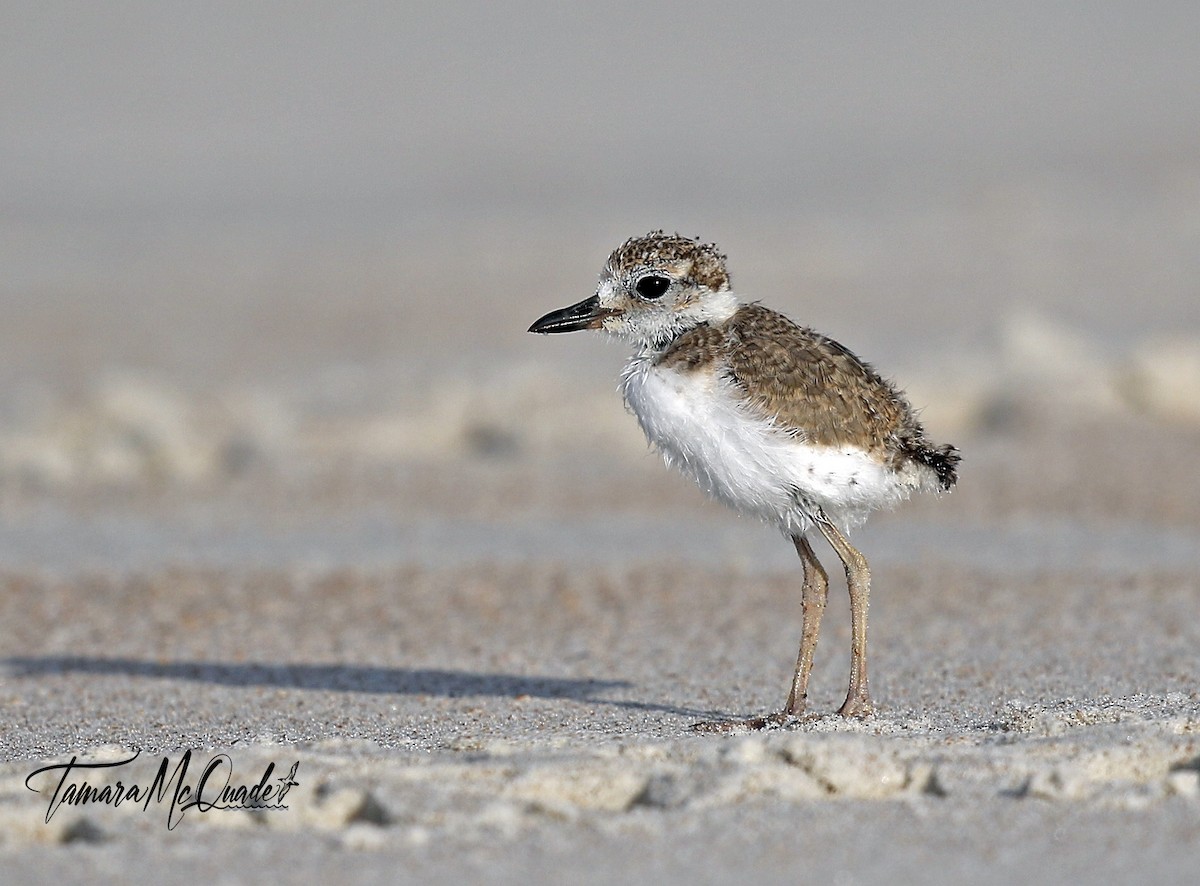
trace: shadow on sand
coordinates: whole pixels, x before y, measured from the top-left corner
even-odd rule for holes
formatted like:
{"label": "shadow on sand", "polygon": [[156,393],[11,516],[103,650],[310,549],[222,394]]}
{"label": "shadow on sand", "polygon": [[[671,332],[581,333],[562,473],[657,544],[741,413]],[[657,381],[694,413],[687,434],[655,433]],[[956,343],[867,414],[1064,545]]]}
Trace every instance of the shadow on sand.
{"label": "shadow on sand", "polygon": [[228,663],[207,661],[156,662],[136,659],[81,656],[50,656],[46,657],[16,657],[0,660],[0,669],[12,678],[49,676],[76,673],[102,676],[121,675],[139,678],[181,680],[235,687],[273,687],[319,691],[419,695],[456,698],[474,696],[559,698],[691,716],[711,716],[715,713],[646,702],[603,698],[603,693],[632,687],[629,681],[564,678],[421,668],[417,669],[351,665],[319,664]]}

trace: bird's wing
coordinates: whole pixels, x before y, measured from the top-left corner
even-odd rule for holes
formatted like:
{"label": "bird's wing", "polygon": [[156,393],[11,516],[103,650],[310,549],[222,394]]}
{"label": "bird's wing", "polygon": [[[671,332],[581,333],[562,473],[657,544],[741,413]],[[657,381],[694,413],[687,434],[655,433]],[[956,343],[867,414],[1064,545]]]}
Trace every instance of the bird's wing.
{"label": "bird's wing", "polygon": [[730,320],[725,331],[731,343],[725,353],[727,376],[745,391],[753,407],[776,422],[778,426],[817,445],[834,445],[869,442],[868,448],[885,447],[901,428],[912,420],[911,407],[898,391],[847,348],[760,305],[746,305]]}

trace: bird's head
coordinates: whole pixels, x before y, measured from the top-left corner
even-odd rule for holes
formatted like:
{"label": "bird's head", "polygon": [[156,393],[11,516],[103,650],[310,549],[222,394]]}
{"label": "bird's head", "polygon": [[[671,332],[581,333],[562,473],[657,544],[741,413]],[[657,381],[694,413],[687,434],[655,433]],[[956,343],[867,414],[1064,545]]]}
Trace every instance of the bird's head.
{"label": "bird's head", "polygon": [[529,332],[554,333],[598,328],[644,348],[661,348],[681,333],[706,322],[725,320],[737,310],[737,300],[731,291],[724,257],[714,245],[658,231],[628,240],[607,258],[595,294],[579,303],[545,314],[530,327]]}

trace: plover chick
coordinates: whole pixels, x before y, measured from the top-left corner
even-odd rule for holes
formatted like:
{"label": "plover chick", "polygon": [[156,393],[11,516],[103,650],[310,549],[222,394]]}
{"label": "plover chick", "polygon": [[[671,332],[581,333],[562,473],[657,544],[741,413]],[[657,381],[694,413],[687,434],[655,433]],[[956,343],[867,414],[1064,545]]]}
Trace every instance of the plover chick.
{"label": "plover chick", "polygon": [[776,525],[792,540],[803,566],[801,644],[790,693],[781,712],[744,721],[698,725],[719,730],[739,725],[761,728],[783,724],[805,713],[808,683],[829,581],[807,537],[814,527],[830,544],[844,565],[851,605],[852,635],[849,689],[839,714],[858,718],[872,713],[867,674],[867,615],[870,577],[867,561],[845,536],[876,508],[895,504],[915,491],[951,489],[960,457],[954,446],[931,444],[905,395],[842,345],[759,304],[743,302],[731,291],[725,256],[713,245],[658,231],[626,241],[608,257],[594,295],[574,305],[548,313],[531,326],[529,332],[558,333],[597,328],[630,342],[635,349],[621,375],[621,392],[651,444],[709,494],[743,513]]}

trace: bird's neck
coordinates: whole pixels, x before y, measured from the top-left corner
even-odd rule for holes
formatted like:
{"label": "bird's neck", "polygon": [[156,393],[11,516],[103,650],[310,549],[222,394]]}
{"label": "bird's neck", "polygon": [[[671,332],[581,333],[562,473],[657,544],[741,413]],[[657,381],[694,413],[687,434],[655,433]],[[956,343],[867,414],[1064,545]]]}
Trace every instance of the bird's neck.
{"label": "bird's neck", "polygon": [[680,310],[656,319],[655,323],[641,325],[634,334],[627,336],[634,345],[636,354],[649,356],[666,350],[681,336],[703,325],[720,325],[729,320],[741,306],[738,298],[730,291],[708,294],[704,299],[682,306]]}

